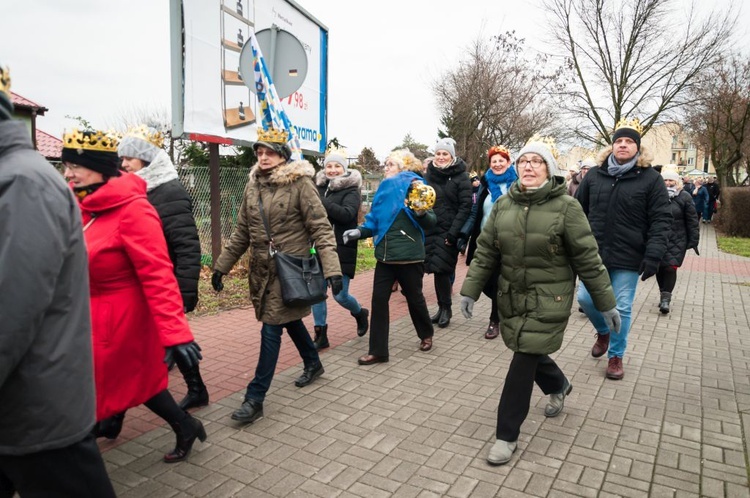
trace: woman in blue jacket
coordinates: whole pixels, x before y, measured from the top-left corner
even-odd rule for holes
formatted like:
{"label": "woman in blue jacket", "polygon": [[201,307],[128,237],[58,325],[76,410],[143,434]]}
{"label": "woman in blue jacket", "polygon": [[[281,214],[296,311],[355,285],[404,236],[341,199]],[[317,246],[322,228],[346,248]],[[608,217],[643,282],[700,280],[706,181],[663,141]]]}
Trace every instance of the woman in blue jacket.
{"label": "woman in blue jacket", "polygon": [[366,216],[364,224],[357,228],[344,232],[344,242],[370,237],[374,238],[376,263],[372,295],[369,352],[358,360],[359,365],[367,365],[389,361],[388,339],[389,335],[389,299],[394,281],[399,283],[406,298],[410,315],[419,338],[421,351],[429,351],[432,347],[434,329],[422,290],[425,254],[424,231],[436,225],[436,217],[430,206],[406,206],[406,198],[412,189],[423,189],[424,180],[417,172],[422,171],[422,164],[407,148],[393,152],[385,161],[385,178],[381,183],[374,197],[370,213]]}

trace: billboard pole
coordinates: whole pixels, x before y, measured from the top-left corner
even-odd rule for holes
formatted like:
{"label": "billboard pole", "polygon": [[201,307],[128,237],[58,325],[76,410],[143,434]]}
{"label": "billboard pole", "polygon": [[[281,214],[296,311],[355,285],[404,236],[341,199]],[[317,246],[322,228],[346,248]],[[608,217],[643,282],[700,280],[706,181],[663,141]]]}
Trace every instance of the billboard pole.
{"label": "billboard pole", "polygon": [[210,182],[211,228],[212,258],[212,266],[214,266],[220,255],[222,250],[221,229],[221,198],[220,183],[219,160],[219,143],[208,143],[209,157]]}

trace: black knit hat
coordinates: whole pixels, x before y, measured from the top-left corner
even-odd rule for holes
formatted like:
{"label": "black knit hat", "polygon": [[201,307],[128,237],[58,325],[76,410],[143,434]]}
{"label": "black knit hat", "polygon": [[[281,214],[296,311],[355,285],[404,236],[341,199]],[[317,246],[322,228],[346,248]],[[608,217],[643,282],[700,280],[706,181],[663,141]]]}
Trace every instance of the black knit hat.
{"label": "black knit hat", "polygon": [[119,139],[114,135],[97,131],[82,131],[74,130],[69,133],[64,133],[61,161],[72,163],[100,173],[108,177],[120,176],[120,160],[117,151]]}
{"label": "black knit hat", "polygon": [[641,136],[635,129],[629,128],[620,128],[614,132],[612,139],[614,143],[618,139],[624,137],[631,138],[637,145],[638,150],[640,150],[641,144]]}
{"label": "black knit hat", "polygon": [[13,111],[13,106],[10,91],[11,82],[9,69],[1,64],[0,65],[0,120],[11,119]]}
{"label": "black knit hat", "polygon": [[621,119],[617,124],[614,132],[612,136],[612,141],[613,145],[617,139],[625,137],[633,140],[637,145],[638,150],[640,150],[641,144],[641,139],[642,127],[639,120],[635,117],[630,119]]}

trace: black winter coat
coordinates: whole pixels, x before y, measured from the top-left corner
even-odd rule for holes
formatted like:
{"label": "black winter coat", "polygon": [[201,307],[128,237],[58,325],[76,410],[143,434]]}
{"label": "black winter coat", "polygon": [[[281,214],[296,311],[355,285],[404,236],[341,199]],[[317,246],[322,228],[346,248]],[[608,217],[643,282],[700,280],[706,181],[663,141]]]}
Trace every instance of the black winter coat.
{"label": "black winter coat", "polygon": [[193,311],[198,300],[198,284],[201,268],[201,248],[195,220],[192,211],[192,199],[180,181],[174,168],[166,153],[162,151],[150,165],[137,172],[147,183],[147,198],[156,210],[161,220],[170,258],[174,266],[174,271],[186,311]]}
{"label": "black winter coat", "polygon": [[666,251],[669,232],[673,220],[669,204],[669,198],[663,179],[659,173],[645,162],[642,155],[638,160],[638,164],[618,178],[611,176],[608,171],[607,158],[611,152],[611,148],[604,151],[600,166],[591,169],[579,186],[576,196],[583,208],[599,246],[599,250],[603,263],[609,270],[616,269],[638,271],[644,259],[660,262]]}
{"label": "black winter coat", "polygon": [[698,214],[695,209],[694,203],[691,195],[682,190],[670,201],[670,206],[673,220],[666,253],[662,261],[663,265],[680,267],[682,264],[687,250],[695,248],[698,246],[700,234]]}
{"label": "black winter coat", "polygon": [[[433,210],[437,218],[437,224],[426,233],[425,247],[426,251],[425,268],[428,273],[452,273],[455,269],[459,252],[456,244],[462,229],[472,210],[472,188],[471,181],[467,172],[468,168],[465,162],[458,157],[454,164],[443,169],[436,168],[431,161],[425,175],[425,181],[436,191],[436,198]],[[450,240],[452,245],[447,245],[445,240]]]}
{"label": "black winter coat", "polygon": [[361,192],[362,178],[359,171],[352,169],[343,175],[330,180],[325,175],[325,171],[320,171],[316,174],[315,181],[323,204],[328,214],[328,219],[333,228],[337,245],[337,251],[343,274],[354,279],[357,259],[357,240],[351,240],[346,245],[343,241],[343,233],[347,230],[357,228],[358,224],[358,218],[361,205]]}

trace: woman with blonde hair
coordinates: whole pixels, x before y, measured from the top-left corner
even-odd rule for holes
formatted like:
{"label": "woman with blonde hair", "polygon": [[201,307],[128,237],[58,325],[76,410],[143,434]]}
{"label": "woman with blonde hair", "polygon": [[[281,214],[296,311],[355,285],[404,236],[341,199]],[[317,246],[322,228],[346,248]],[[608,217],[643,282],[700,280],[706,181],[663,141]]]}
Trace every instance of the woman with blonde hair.
{"label": "woman with blonde hair", "polygon": [[[385,162],[385,178],[381,183],[373,200],[371,210],[360,227],[345,231],[344,242],[370,237],[374,238],[376,264],[372,295],[369,352],[358,360],[359,365],[367,365],[389,361],[389,300],[393,283],[398,281],[406,298],[410,315],[419,338],[421,351],[428,351],[432,348],[434,331],[422,289],[425,256],[424,231],[435,225],[436,219],[429,202],[425,204],[407,203],[407,197],[410,193],[429,192],[420,174],[423,165],[407,148],[391,152]],[[434,203],[434,190],[431,197]]]}

